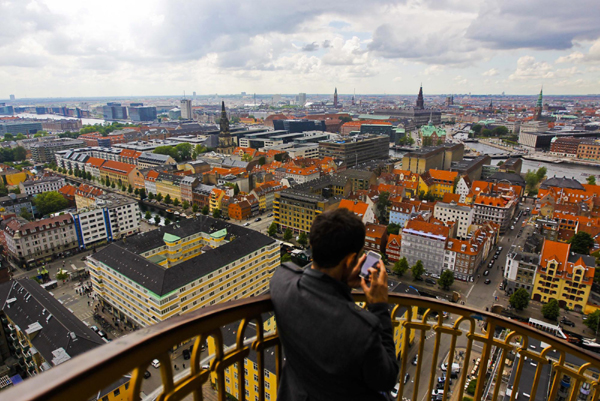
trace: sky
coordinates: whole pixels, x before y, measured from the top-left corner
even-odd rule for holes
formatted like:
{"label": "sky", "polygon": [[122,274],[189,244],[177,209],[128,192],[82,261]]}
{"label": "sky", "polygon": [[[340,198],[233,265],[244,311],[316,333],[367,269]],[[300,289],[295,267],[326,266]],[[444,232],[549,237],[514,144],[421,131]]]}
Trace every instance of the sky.
{"label": "sky", "polygon": [[423,84],[425,94],[536,94],[543,85],[545,94],[600,94],[600,0],[561,1],[551,0],[304,0],[300,1],[242,0],[146,0],[140,1],[118,0],[0,0],[0,98],[52,97],[133,96],[196,94],[234,94],[242,92],[262,94],[333,93],[335,86],[341,94],[413,94]]}

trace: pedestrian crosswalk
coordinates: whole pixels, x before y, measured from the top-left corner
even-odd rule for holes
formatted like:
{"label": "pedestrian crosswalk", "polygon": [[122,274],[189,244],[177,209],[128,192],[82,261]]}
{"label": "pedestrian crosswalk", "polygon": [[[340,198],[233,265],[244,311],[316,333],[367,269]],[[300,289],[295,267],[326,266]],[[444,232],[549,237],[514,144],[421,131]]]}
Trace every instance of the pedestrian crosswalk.
{"label": "pedestrian crosswalk", "polygon": [[87,311],[87,312],[75,314],[78,319],[83,321],[89,319],[93,316],[93,311]]}

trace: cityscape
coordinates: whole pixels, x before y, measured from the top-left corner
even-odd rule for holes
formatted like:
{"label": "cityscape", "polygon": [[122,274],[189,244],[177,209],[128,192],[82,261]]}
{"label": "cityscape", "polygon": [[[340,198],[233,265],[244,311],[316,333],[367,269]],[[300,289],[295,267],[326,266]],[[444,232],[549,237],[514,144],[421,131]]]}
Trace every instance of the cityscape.
{"label": "cityscape", "polygon": [[[555,400],[597,400],[600,396],[600,206],[600,36],[596,18],[600,5],[589,1],[576,12],[565,4],[515,4],[450,2],[435,6],[410,1],[405,4],[353,5],[350,13],[323,1],[321,5],[264,4],[265,16],[245,5],[151,2],[134,16],[131,3],[107,25],[120,27],[109,44],[110,28],[99,21],[114,15],[102,5],[9,1],[0,5],[0,21],[6,22],[5,61],[0,70],[0,394],[19,400],[276,400],[285,358],[269,293],[271,276],[286,263],[310,270],[313,256],[309,235],[314,220],[323,213],[347,208],[365,224],[364,252],[379,253],[386,270],[395,351],[400,369],[396,385],[385,397],[402,401]],[[350,306],[365,307],[365,293],[354,289]],[[557,30],[555,16],[562,15],[565,30]],[[411,34],[394,26],[402,21]]]}

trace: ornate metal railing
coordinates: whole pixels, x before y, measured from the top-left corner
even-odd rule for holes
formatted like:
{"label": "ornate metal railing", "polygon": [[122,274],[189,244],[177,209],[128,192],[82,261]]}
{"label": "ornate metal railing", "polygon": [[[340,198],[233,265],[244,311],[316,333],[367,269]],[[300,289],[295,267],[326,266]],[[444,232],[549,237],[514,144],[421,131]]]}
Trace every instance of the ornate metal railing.
{"label": "ornate metal railing", "polygon": [[[264,332],[263,316],[272,312],[272,305],[268,295],[213,306],[186,314],[132,333],[49,370],[2,393],[4,399],[16,401],[25,400],[84,400],[118,380],[125,374],[131,374],[128,399],[139,400],[144,373],[154,358],[159,359],[162,388],[158,390],[158,400],[172,401],[181,400],[192,394],[195,400],[204,400],[203,391],[212,391],[220,401],[227,399],[225,373],[228,368],[235,366],[238,373],[236,379],[238,394],[245,394],[244,360],[252,352],[256,353],[258,380],[258,396],[261,401],[265,399],[265,352],[274,347],[276,384],[278,385],[282,363],[282,353],[276,331]],[[443,399],[462,400],[472,374],[477,370],[477,384],[471,397],[475,400],[490,399],[501,399],[501,388],[507,387],[502,375],[508,364],[515,361],[518,353],[518,363],[514,367],[511,401],[515,400],[519,386],[534,399],[537,393],[544,364],[551,368],[545,399],[552,400],[567,391],[567,400],[574,400],[582,396],[579,389],[585,381],[591,387],[587,400],[598,400],[600,396],[600,357],[547,333],[492,313],[477,311],[467,307],[417,296],[390,294],[390,302],[393,306],[392,317],[395,327],[404,330],[400,368],[398,399],[422,400],[436,389],[438,366],[446,356],[440,356],[444,336],[449,336],[448,375],[452,372],[454,362],[461,368],[451,394],[450,380],[444,380]],[[170,356],[173,347],[195,338],[188,370],[175,377]],[[413,379],[414,383],[412,391],[405,395],[406,384],[403,379],[409,368],[409,354],[414,352],[416,346],[419,356]],[[525,358],[537,364],[532,384],[519,382]],[[223,327],[239,322],[235,343],[224,344]],[[203,345],[209,336],[214,340],[213,353],[201,359]],[[424,358],[427,337],[434,337],[432,359]],[[529,345],[533,338],[547,345],[543,348],[532,350]],[[565,375],[571,378],[571,386],[566,390],[561,385]],[[567,355],[578,358],[583,362],[579,365],[567,362]],[[248,328],[254,323],[255,336],[244,338]],[[428,380],[421,380],[421,375],[431,361]],[[480,357],[472,359],[475,347],[481,348]],[[462,341],[464,350],[457,354],[457,341]],[[364,302],[364,295],[356,293],[356,302]],[[209,367],[200,359],[210,360]],[[411,331],[416,334],[411,345]],[[427,383],[426,387],[418,384]]]}

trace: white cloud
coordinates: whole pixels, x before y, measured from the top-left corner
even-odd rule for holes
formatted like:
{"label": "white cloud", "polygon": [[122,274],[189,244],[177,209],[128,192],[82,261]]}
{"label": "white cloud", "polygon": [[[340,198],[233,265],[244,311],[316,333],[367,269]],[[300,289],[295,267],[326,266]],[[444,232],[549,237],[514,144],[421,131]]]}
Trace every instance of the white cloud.
{"label": "white cloud", "polygon": [[495,76],[499,74],[498,70],[496,68],[492,68],[482,73],[482,76],[490,77]]}
{"label": "white cloud", "polygon": [[554,62],[558,64],[563,63],[577,63],[583,60],[585,56],[583,53],[579,52],[574,52],[566,56],[561,56]]}
{"label": "white cloud", "polygon": [[444,71],[444,67],[439,65],[434,65],[427,67],[424,71],[424,75],[439,75]]}
{"label": "white cloud", "polygon": [[554,77],[554,73],[552,71],[552,66],[546,62],[536,62],[535,58],[531,56],[523,56],[518,59],[517,64],[517,68],[514,73],[509,76],[509,80],[513,81],[539,79],[546,79]]}

